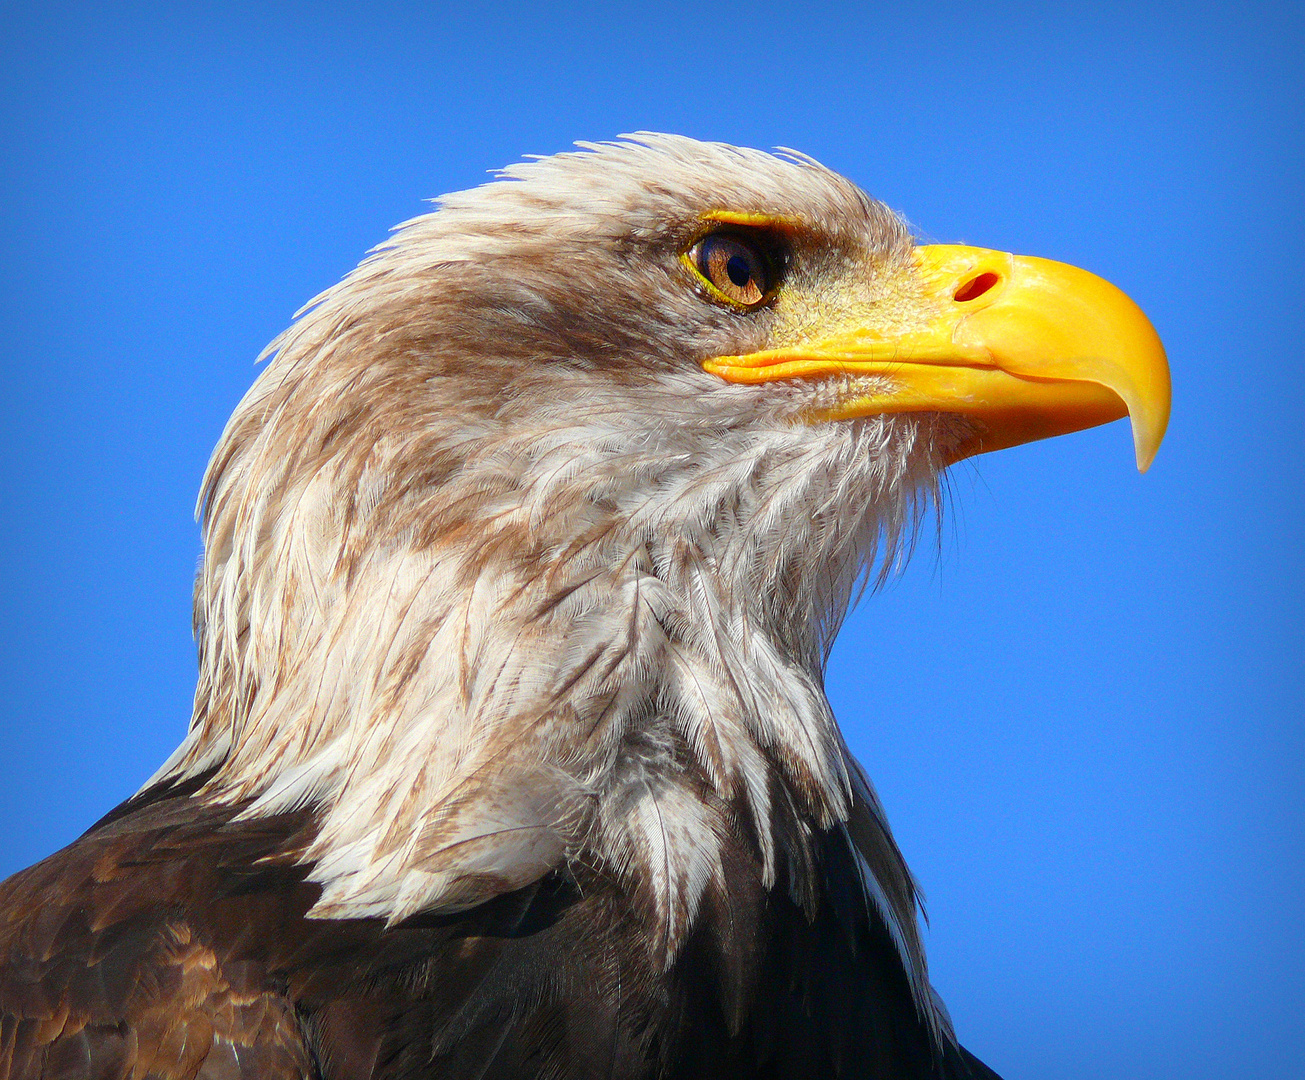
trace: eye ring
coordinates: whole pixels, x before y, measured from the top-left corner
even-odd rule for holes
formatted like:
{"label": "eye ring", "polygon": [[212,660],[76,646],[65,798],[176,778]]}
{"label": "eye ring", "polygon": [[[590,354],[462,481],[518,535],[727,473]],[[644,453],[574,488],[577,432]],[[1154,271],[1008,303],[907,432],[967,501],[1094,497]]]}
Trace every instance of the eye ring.
{"label": "eye ring", "polygon": [[684,255],[685,262],[706,287],[711,296],[741,310],[750,311],[764,304],[770,297],[777,282],[774,262],[763,246],[732,231],[709,233],[697,241]]}

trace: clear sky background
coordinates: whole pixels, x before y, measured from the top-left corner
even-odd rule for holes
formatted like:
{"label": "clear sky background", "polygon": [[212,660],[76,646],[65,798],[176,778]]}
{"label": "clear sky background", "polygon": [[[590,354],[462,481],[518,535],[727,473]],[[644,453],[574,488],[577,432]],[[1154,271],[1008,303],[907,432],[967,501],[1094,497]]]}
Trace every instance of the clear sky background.
{"label": "clear sky background", "polygon": [[904,575],[853,613],[833,657],[828,686],[851,743],[877,782],[902,846],[929,896],[931,969],[964,1041],[1010,1080],[1305,1076],[1305,733],[1302,729],[1302,242],[1305,25],[1300,4],[1173,5],[1181,14],[1098,5],[1049,15],[1042,5],[898,3],[830,12],[764,4],[690,7],[497,5],[489,16],[439,5],[3,5],[0,32],[0,876],[50,853],[139,786],[184,734],[195,674],[188,599],[199,546],[190,511],[209,450],[254,373],[253,359],[303,302],[336,280],[427,197],[474,185],[518,157],[643,128],[811,153],[901,211],[925,238],[1007,249],[1077,263],[1118,283],[1150,314],[1168,348],[1174,375],[1173,424],[1151,473],[1137,475],[1126,424],[990,455],[957,468],[937,544],[929,534]]}

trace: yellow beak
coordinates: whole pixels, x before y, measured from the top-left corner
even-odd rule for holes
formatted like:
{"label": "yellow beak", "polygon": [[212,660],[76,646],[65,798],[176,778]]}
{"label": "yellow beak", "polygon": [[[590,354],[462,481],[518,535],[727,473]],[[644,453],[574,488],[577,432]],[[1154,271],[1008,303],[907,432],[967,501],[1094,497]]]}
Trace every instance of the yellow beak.
{"label": "yellow beak", "polygon": [[1139,471],[1149,468],[1166,430],[1170,408],[1170,379],[1164,348],[1146,316],[1123,292],[1097,276],[1063,263],[970,247],[939,245],[916,248],[916,281],[906,297],[885,307],[883,325],[860,325],[812,343],[708,360],[705,369],[731,382],[758,383],[781,379],[825,378],[837,374],[877,376],[874,386],[889,385],[886,391],[859,389],[854,379],[844,398],[816,419],[847,419],[885,413],[932,411],[960,414],[978,420],[976,433],[953,453],[954,460],[1131,417]]}

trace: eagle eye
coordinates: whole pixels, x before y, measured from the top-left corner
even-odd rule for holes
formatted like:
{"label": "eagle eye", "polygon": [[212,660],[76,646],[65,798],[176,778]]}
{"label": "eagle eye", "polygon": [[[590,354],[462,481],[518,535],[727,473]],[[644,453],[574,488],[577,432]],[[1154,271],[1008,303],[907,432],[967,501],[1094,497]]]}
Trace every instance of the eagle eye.
{"label": "eagle eye", "polygon": [[703,237],[686,253],[686,261],[707,286],[712,296],[749,311],[768,299],[776,283],[775,262],[762,246],[732,232],[718,232]]}

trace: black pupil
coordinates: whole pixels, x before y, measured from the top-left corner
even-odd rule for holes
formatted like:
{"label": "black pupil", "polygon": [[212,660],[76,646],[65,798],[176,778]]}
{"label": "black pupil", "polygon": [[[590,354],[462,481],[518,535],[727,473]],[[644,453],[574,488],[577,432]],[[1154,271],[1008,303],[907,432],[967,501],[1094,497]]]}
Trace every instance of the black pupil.
{"label": "black pupil", "polygon": [[748,284],[752,277],[752,273],[747,259],[742,254],[736,254],[729,258],[726,264],[726,271],[732,283],[737,287],[742,288]]}

